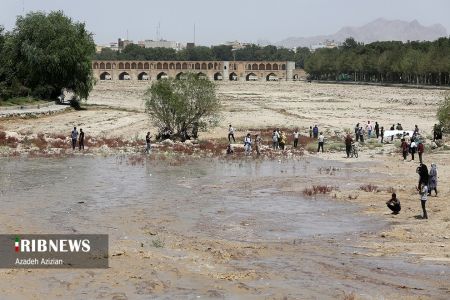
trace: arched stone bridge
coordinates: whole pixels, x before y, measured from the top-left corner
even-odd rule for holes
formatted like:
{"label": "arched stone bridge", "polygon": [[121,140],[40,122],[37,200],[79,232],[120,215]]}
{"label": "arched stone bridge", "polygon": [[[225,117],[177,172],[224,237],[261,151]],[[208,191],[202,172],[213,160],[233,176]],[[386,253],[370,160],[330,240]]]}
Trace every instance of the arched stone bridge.
{"label": "arched stone bridge", "polygon": [[195,61],[92,61],[92,69],[97,80],[134,80],[142,81],[157,80],[165,78],[181,78],[187,73],[193,73],[213,80],[222,81],[267,81],[290,80],[297,80],[305,76],[304,70],[300,69],[295,69],[295,63],[290,61]]}

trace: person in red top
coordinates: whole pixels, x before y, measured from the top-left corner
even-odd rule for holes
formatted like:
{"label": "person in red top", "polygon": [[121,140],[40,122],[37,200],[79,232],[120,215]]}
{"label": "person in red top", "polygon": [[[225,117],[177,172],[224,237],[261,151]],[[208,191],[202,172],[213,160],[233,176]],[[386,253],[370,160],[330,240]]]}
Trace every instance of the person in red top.
{"label": "person in red top", "polygon": [[424,146],[422,142],[423,141],[419,141],[418,148],[418,152],[420,163],[421,165],[422,163],[422,156],[424,152]]}
{"label": "person in red top", "polygon": [[406,160],[406,158],[408,154],[408,143],[404,140],[406,139],[402,139],[401,142],[402,142],[401,144],[402,152],[404,160]]}

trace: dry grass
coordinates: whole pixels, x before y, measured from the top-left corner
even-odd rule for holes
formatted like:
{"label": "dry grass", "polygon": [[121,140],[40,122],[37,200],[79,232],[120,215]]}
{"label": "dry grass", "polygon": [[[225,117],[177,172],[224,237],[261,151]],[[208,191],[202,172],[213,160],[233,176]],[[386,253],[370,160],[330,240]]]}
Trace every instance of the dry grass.
{"label": "dry grass", "polygon": [[331,192],[332,191],[338,189],[336,188],[331,186],[321,185],[315,185],[310,188],[305,188],[303,191],[303,195],[308,196],[313,196],[319,194],[326,194]]}
{"label": "dry grass", "polygon": [[6,132],[0,131],[0,146],[7,146],[11,148],[17,148],[19,142],[17,138],[13,137],[6,137]]}
{"label": "dry grass", "polygon": [[360,190],[362,190],[366,192],[379,192],[378,186],[370,184],[360,185]]}
{"label": "dry grass", "polygon": [[39,133],[36,138],[31,139],[31,143],[33,144],[42,151],[43,150],[47,148],[48,144],[43,133]]}

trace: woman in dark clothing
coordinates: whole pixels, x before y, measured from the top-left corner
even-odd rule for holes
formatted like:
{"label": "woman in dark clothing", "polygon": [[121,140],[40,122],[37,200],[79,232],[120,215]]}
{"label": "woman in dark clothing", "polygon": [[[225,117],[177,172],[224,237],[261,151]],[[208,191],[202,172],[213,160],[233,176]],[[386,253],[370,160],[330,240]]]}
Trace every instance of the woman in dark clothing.
{"label": "woman in dark clothing", "polygon": [[419,190],[420,192],[422,185],[428,185],[429,179],[429,174],[427,166],[424,164],[420,164],[418,168],[416,169],[416,173],[420,174],[419,175],[418,191]]}

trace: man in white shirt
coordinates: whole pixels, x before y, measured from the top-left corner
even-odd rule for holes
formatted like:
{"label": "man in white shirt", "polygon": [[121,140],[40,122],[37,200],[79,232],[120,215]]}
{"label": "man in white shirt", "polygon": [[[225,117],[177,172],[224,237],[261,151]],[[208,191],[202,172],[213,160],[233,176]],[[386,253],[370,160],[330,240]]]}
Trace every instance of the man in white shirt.
{"label": "man in white shirt", "polygon": [[73,150],[75,150],[76,145],[78,137],[78,133],[79,134],[75,126],[73,130],[71,133],[72,144]]}
{"label": "man in white shirt", "polygon": [[298,144],[299,134],[298,129],[296,129],[293,134],[294,140],[294,148],[297,148]]}
{"label": "man in white shirt", "polygon": [[322,132],[320,132],[320,134],[318,138],[318,148],[317,152],[320,152],[320,149],[322,149],[322,154],[324,151],[323,147],[324,143],[324,137]]}
{"label": "man in white shirt", "polygon": [[228,139],[231,144],[231,137],[232,137],[234,142],[236,142],[235,140],[234,133],[234,129],[231,124],[229,126]]}

